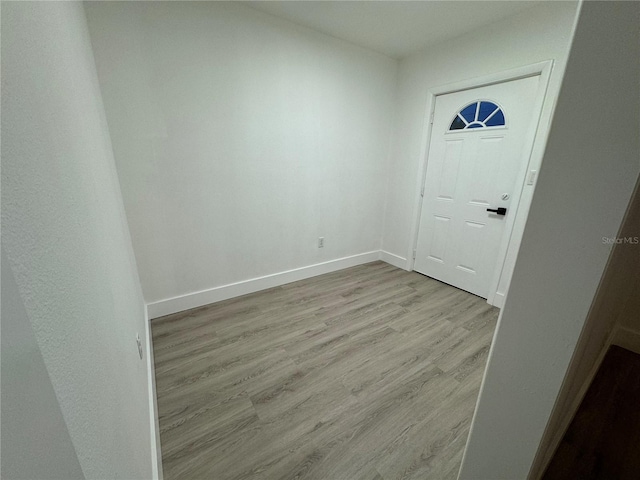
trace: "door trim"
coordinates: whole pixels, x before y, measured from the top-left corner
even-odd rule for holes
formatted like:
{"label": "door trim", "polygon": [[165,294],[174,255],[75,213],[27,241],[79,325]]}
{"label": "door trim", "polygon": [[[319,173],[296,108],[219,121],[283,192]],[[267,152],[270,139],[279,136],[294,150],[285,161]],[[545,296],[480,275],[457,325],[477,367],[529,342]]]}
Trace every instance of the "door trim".
{"label": "door trim", "polygon": [[[414,212],[411,236],[412,241],[407,254],[408,270],[414,270],[415,259],[413,255],[417,248],[423,193],[426,181],[427,164],[432,131],[432,120],[435,110],[436,96],[443,95],[540,75],[540,83],[534,102],[534,111],[538,113],[532,120],[531,127],[526,135],[521,158],[521,167],[518,174],[512,200],[514,214],[506,217],[505,233],[498,252],[498,261],[492,277],[487,302],[500,308],[504,305],[508,284],[500,291],[501,280],[510,278],[521,241],[531,201],[531,195],[523,196],[527,172],[535,169],[539,173],[544,149],[535,147],[545,141],[551,118],[550,114],[546,126],[541,130],[541,122],[546,95],[553,66],[553,59],[537,63],[441,86],[430,89],[428,93],[421,146],[421,155],[414,202]],[[507,258],[513,259],[513,263],[507,266]],[[543,129],[542,135],[537,133]],[[531,187],[535,187],[535,182]]]}

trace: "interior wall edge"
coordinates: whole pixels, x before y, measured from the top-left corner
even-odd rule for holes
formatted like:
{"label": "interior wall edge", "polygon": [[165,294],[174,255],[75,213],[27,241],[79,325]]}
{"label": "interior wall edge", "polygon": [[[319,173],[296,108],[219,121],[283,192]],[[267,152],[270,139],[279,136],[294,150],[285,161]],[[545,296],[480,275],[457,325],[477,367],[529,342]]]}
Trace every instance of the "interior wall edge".
{"label": "interior wall edge", "polygon": [[[640,325],[632,320],[637,317],[639,302],[634,294],[640,287],[640,277],[633,278],[634,272],[640,272],[640,253],[633,253],[637,246],[632,243],[616,244],[612,250],[590,311],[548,423],[530,474],[532,480],[541,478],[577,411],[610,346],[614,344],[640,354]],[[618,238],[637,238],[640,231],[640,176],[617,235]]]}
{"label": "interior wall edge", "polygon": [[[1,396],[0,439],[2,446],[2,458],[0,472],[1,478],[40,478],[78,480],[86,479],[82,469],[48,371],[46,366],[12,268],[9,264],[5,244],[1,250],[1,315],[2,319],[0,352],[2,367],[0,389]],[[40,433],[36,436],[30,434],[36,431]]]}
{"label": "interior wall edge", "polygon": [[[140,358],[137,342],[143,343],[145,334],[144,303],[128,233],[86,18],[83,2],[11,2],[2,4],[2,245],[7,261],[2,263],[2,270],[11,269],[17,287],[8,294],[22,304],[23,314],[16,309],[2,320],[2,339],[12,344],[17,337],[5,336],[5,325],[17,322],[20,329],[31,323],[31,332],[23,332],[29,349],[19,348],[7,364],[3,343],[2,376],[17,373],[21,388],[8,391],[16,405],[11,420],[17,428],[3,433],[2,478],[151,478],[148,380],[147,359]],[[4,470],[12,446],[18,446],[27,460],[16,474]],[[25,381],[28,370],[38,373]],[[5,285],[3,281],[2,301],[4,309]]]}
{"label": "interior wall edge", "polygon": [[[583,2],[581,7],[543,161],[507,301],[502,312],[489,358],[459,478],[530,478],[533,465],[584,326],[598,289],[612,246],[604,240],[618,233],[639,172],[637,124],[637,42],[636,5],[623,2]],[[575,129],[575,118],[601,107],[610,115],[588,129]],[[631,120],[622,129],[614,119],[623,115]],[[582,212],[589,212],[589,222],[584,222]],[[591,335],[594,347],[601,339]],[[594,103],[585,104],[583,99],[589,97]]]}

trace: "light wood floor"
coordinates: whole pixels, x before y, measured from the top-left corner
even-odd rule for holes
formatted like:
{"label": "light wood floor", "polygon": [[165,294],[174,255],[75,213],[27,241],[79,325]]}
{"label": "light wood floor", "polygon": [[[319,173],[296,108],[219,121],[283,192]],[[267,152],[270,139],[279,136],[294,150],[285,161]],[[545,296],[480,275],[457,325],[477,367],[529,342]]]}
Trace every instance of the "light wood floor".
{"label": "light wood floor", "polygon": [[375,262],[153,320],[152,325],[164,475],[166,479],[301,479],[344,480],[439,479],[456,478],[498,312],[483,299],[415,273],[410,273],[381,262]]}

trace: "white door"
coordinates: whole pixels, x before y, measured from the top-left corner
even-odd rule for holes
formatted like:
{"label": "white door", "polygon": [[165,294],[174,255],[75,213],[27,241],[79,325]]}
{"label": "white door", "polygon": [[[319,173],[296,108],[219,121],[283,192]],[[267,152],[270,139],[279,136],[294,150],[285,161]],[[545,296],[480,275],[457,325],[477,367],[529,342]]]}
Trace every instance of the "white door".
{"label": "white door", "polygon": [[[540,76],[526,78],[449,94],[437,96],[432,127],[414,270],[487,299],[495,270],[503,264],[498,255],[503,237],[511,234],[505,230],[505,217],[515,214],[516,205],[511,202],[515,188],[520,189],[529,152],[524,151],[526,138],[538,113],[533,111]],[[490,212],[499,208],[507,211]]]}

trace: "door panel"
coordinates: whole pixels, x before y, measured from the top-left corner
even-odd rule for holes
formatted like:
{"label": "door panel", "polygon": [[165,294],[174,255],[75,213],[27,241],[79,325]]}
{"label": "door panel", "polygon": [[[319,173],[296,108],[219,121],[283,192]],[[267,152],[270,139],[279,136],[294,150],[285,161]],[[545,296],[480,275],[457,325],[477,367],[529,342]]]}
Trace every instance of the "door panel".
{"label": "door panel", "polygon": [[467,182],[468,188],[466,196],[470,202],[486,207],[490,206],[491,198],[493,191],[492,187],[495,182],[495,178],[500,173],[503,159],[502,150],[504,136],[498,137],[490,137],[480,138],[476,147],[477,151],[475,160],[468,166],[471,170],[471,175]]}
{"label": "door panel", "polygon": [[429,258],[436,261],[443,263],[446,251],[447,242],[449,237],[450,218],[436,215],[433,227],[433,235],[430,247]]}
{"label": "door panel", "polygon": [[459,243],[458,268],[464,272],[474,275],[477,274],[479,260],[481,257],[481,246],[484,242],[485,230],[486,225],[480,223],[469,221],[465,221],[463,231],[461,235]]}
{"label": "door panel", "polygon": [[442,166],[440,177],[438,200],[453,200],[456,186],[463,143],[462,140],[449,140],[446,144],[445,157]]}
{"label": "door panel", "polygon": [[[528,158],[524,151],[524,142],[534,117],[532,110],[540,76],[536,76],[494,85],[438,96],[436,100],[429,152],[415,263],[415,270],[485,298],[498,261],[497,255],[505,230],[505,217],[487,212],[487,208],[506,207],[507,215],[515,213],[510,199],[516,186],[516,178]],[[501,197],[505,193],[510,196],[506,200]]]}

